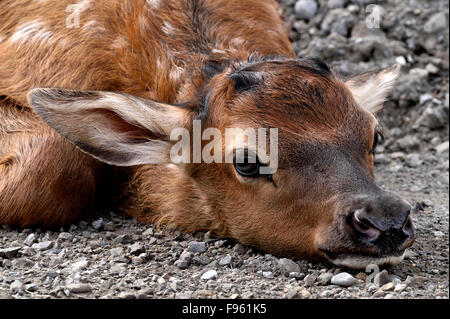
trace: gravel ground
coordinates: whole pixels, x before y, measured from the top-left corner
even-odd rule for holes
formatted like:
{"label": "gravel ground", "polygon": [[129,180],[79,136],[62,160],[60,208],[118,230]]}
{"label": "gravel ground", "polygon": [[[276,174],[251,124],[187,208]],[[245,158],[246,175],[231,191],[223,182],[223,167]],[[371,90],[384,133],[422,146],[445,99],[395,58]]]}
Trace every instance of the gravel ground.
{"label": "gravel ground", "polygon": [[[380,116],[385,127],[386,141],[381,145],[377,159],[376,177],[381,186],[394,190],[416,206],[412,217],[416,228],[416,243],[408,250],[406,260],[395,267],[378,272],[367,279],[368,273],[336,268],[330,265],[288,260],[259,252],[230,240],[211,238],[208,233],[188,234],[160,231],[122,215],[111,212],[102,212],[91,218],[56,232],[34,229],[17,230],[3,226],[0,230],[0,298],[289,298],[449,298],[449,161],[448,114],[449,106],[448,83],[448,1],[390,1],[340,0],[321,1],[303,0],[280,0],[292,30],[290,35],[299,56],[319,56],[332,66],[335,71],[346,75],[398,63],[403,67],[398,86]],[[363,23],[368,14],[366,10],[369,3],[377,3],[382,9],[380,29],[367,29]]]}

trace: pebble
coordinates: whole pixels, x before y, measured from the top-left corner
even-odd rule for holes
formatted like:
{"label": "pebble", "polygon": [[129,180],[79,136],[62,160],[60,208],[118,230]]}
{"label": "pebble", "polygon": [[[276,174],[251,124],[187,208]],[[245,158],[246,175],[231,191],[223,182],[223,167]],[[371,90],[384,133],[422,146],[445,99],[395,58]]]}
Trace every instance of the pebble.
{"label": "pebble", "polygon": [[92,291],[92,287],[88,284],[82,283],[75,283],[67,286],[67,290],[68,288],[70,292],[75,293],[88,293]]}
{"label": "pebble", "polygon": [[145,248],[142,244],[138,243],[134,243],[130,248],[130,254],[133,255],[137,256],[143,253],[145,253]]}
{"label": "pebble", "polygon": [[31,233],[31,235],[30,233],[24,241],[24,244],[28,246],[32,246],[32,245],[36,240],[36,235],[33,233]]}
{"label": "pebble", "polygon": [[312,19],[315,15],[317,11],[318,7],[316,1],[312,0],[300,0],[296,2],[294,10],[298,18],[304,20],[308,20]]}
{"label": "pebble", "polygon": [[294,272],[299,273],[300,271],[300,266],[296,263],[290,259],[285,258],[281,258],[278,263],[278,268],[279,266],[280,270],[284,275],[289,276],[290,273]]}
{"label": "pebble", "polygon": [[267,271],[262,273],[263,277],[269,279],[273,279],[274,277],[273,273],[271,271]]}
{"label": "pebble", "polygon": [[222,266],[226,266],[231,264],[232,257],[228,254],[226,255],[222,258],[219,260],[218,264]]}
{"label": "pebble", "polygon": [[116,236],[118,237],[114,238],[113,242],[120,244],[128,244],[130,243],[132,239],[130,235],[126,234],[122,234],[124,235]]}
{"label": "pebble", "polygon": [[320,285],[327,285],[331,283],[331,279],[333,278],[333,274],[328,272],[327,272],[319,275],[317,279],[317,283]]}
{"label": "pebble", "polygon": [[448,28],[448,24],[446,14],[445,12],[438,12],[430,17],[423,27],[424,31],[432,34],[437,32]]}
{"label": "pebble", "polygon": [[11,290],[15,292],[17,292],[23,290],[23,285],[21,281],[19,280],[15,280],[11,283],[10,288]]}
{"label": "pebble", "polygon": [[204,242],[191,241],[193,242],[189,242],[187,250],[188,252],[197,253],[202,253],[206,252],[207,248],[206,243]]}
{"label": "pebble", "polygon": [[51,241],[45,241],[37,243],[36,243],[32,245],[32,248],[39,251],[45,251],[51,249],[53,246],[53,242]]}
{"label": "pebble", "polygon": [[380,287],[381,290],[386,291],[393,291],[395,287],[394,283],[390,282]]}
{"label": "pebble", "polygon": [[206,271],[206,272],[202,274],[201,279],[204,280],[209,280],[216,279],[218,276],[218,274],[216,270],[210,270]]}
{"label": "pebble", "polygon": [[309,275],[305,276],[304,281],[306,287],[311,287],[313,286],[315,282],[318,277],[317,275],[311,274],[307,274]]}
{"label": "pebble", "polygon": [[102,218],[99,219],[92,222],[92,226],[95,230],[99,230],[104,226],[104,222]]}
{"label": "pebble", "polygon": [[8,248],[0,249],[0,257],[8,259],[14,258],[17,254],[21,248],[22,247],[12,247]]}
{"label": "pebble", "polygon": [[355,285],[358,283],[358,280],[354,277],[348,273],[344,272],[342,272],[338,274],[333,276],[331,279],[331,284],[337,285],[340,286],[347,287]]}
{"label": "pebble", "polygon": [[25,286],[25,290],[30,292],[34,292],[38,290],[38,287],[33,283],[29,283],[31,284],[26,284]]}

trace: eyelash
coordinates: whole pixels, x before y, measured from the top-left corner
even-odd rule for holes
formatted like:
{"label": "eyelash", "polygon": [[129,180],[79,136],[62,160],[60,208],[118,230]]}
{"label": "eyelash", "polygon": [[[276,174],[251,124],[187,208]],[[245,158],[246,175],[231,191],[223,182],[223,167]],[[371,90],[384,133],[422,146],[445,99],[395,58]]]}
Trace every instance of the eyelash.
{"label": "eyelash", "polygon": [[382,132],[380,131],[378,131],[375,133],[374,140],[371,153],[374,154],[375,154],[376,148],[380,140],[382,141],[384,140],[384,136]]}

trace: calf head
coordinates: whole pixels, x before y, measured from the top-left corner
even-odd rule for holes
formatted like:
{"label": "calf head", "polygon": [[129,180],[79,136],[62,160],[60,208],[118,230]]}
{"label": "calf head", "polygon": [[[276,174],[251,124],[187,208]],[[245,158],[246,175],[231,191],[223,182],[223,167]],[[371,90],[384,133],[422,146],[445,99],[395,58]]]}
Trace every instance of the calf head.
{"label": "calf head", "polygon": [[[380,109],[397,76],[398,66],[357,76],[345,81],[340,79],[321,61],[313,59],[302,60],[275,58],[271,59],[252,59],[245,63],[230,65],[207,81],[190,102],[182,105],[169,105],[120,93],[102,92],[80,92],[58,89],[34,89],[29,95],[30,104],[45,121],[87,153],[109,164],[126,166],[142,164],[169,163],[170,150],[175,142],[170,140],[171,130],[181,127],[193,131],[193,120],[201,121],[202,130],[213,127],[222,132],[227,128],[277,128],[278,168],[269,174],[261,174],[260,168],[268,164],[251,154],[258,154],[255,150],[243,148],[244,163],[201,163],[178,164],[178,172],[191,180],[200,196],[186,196],[186,200],[204,201],[204,205],[212,208],[210,213],[217,233],[276,255],[298,258],[325,259],[337,265],[358,268],[371,264],[396,264],[401,261],[405,249],[413,244],[413,234],[409,204],[396,195],[381,189],[375,184],[373,176],[375,147],[382,133],[374,113]],[[239,151],[222,140],[221,148],[224,154]],[[171,223],[182,226],[185,220],[174,218]]]}

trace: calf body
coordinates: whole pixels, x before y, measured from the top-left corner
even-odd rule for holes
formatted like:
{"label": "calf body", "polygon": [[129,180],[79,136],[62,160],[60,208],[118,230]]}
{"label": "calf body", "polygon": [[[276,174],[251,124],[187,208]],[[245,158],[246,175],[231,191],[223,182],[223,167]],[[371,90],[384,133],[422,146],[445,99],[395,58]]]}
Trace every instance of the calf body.
{"label": "calf body", "polygon": [[[373,113],[380,108],[396,77],[399,68],[392,68],[355,77],[345,82],[334,75],[323,62],[315,59],[296,60],[279,15],[279,7],[274,1],[200,0],[95,1],[83,0],[72,7],[80,16],[79,28],[66,27],[68,1],[29,2],[25,1],[4,1],[0,14],[4,18],[0,27],[0,72],[10,75],[0,79],[0,94],[8,98],[1,103],[0,134],[6,142],[0,142],[0,190],[7,190],[0,195],[0,222],[25,227],[36,225],[59,226],[77,218],[92,206],[105,163],[116,166],[126,166],[126,183],[121,192],[127,199],[121,205],[126,212],[139,220],[185,231],[210,230],[220,236],[229,237],[277,255],[326,259],[340,265],[362,267],[369,263],[399,263],[404,249],[413,243],[408,205],[395,195],[382,191],[373,183],[373,152],[379,132]],[[278,128],[279,167],[275,173],[263,176],[252,170],[254,165],[203,163],[174,164],[165,162],[173,142],[169,138],[172,130],[180,127],[192,132],[194,121],[200,121],[203,130],[216,127],[222,133],[227,128]],[[16,122],[21,123],[21,135],[15,135],[9,127]],[[224,153],[237,151],[221,144]],[[26,152],[19,151],[21,145],[29,146]],[[33,89],[54,87],[67,89]]]}

